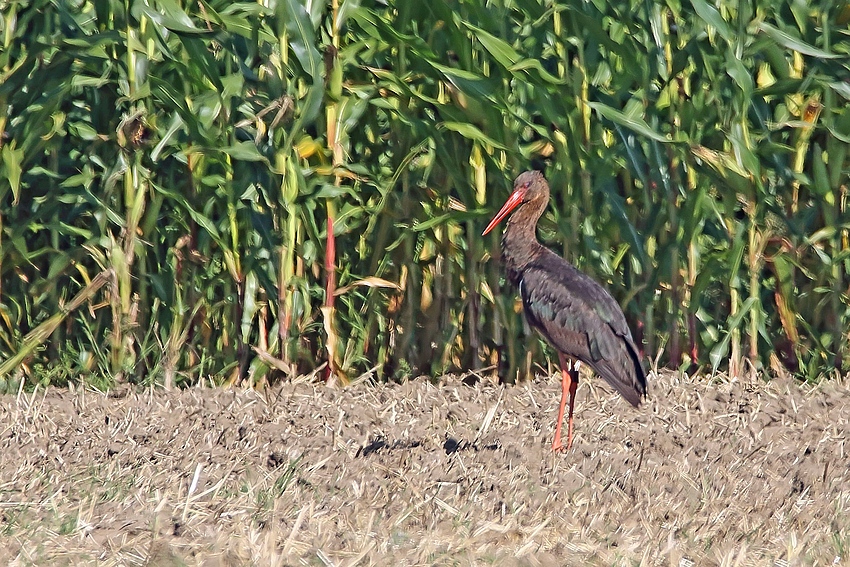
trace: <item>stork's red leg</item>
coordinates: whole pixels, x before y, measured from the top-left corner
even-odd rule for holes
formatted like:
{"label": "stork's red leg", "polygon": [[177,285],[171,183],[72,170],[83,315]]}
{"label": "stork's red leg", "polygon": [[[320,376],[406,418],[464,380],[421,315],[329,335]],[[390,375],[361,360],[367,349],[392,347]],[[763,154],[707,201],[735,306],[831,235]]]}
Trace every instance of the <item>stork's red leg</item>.
{"label": "stork's red leg", "polygon": [[563,445],[561,441],[561,431],[564,413],[567,401],[569,388],[571,384],[571,377],[564,363],[565,362],[562,355],[561,360],[562,386],[562,392],[556,426],[555,436],[552,445],[553,452],[557,452],[563,450]]}
{"label": "stork's red leg", "polygon": [[559,353],[559,359],[562,376],[562,393],[556,427],[555,437],[552,446],[553,451],[557,452],[563,449],[563,445],[561,441],[561,431],[564,414],[568,399],[569,401],[568,430],[567,449],[571,448],[573,429],[573,416],[575,396],[578,384],[580,361],[571,362],[564,354]]}

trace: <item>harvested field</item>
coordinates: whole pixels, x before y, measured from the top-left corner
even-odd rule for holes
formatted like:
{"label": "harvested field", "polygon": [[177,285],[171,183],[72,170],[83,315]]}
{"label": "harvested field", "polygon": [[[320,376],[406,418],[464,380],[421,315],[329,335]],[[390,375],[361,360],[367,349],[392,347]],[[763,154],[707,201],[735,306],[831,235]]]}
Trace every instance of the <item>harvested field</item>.
{"label": "harvested field", "polygon": [[560,390],[557,376],[517,387],[467,386],[455,377],[433,384],[423,379],[400,385],[355,385],[340,391],[300,380],[263,392],[198,388],[174,392],[122,390],[107,394],[54,389],[0,398],[0,515],[0,564],[5,565],[530,565],[850,565],[850,477],[847,441],[850,412],[848,381],[828,382],[813,387],[782,380],[769,382],[696,379],[665,373],[652,378],[649,401],[636,411],[593,378],[579,388],[575,442],[572,451],[553,456],[550,446]]}

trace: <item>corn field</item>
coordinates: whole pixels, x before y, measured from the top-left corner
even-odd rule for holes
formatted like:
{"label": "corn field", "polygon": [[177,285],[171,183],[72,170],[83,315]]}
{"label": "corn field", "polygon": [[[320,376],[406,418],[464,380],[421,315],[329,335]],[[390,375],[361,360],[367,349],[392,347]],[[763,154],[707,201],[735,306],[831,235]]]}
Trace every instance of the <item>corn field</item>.
{"label": "corn field", "polygon": [[0,0],[0,390],[47,383],[128,381],[172,386],[202,381],[254,383],[311,372],[343,382],[368,373],[382,380],[474,369],[512,382],[547,364],[553,354],[530,334],[499,266],[499,235],[479,236],[520,171],[543,169],[554,191],[551,206],[540,223],[540,239],[608,287],[622,306],[648,357],[670,367],[789,372],[809,381],[850,368],[850,220],[847,209],[847,154],[850,141],[850,5],[843,2],[634,1],[482,0],[410,2],[394,0],[104,1]]}

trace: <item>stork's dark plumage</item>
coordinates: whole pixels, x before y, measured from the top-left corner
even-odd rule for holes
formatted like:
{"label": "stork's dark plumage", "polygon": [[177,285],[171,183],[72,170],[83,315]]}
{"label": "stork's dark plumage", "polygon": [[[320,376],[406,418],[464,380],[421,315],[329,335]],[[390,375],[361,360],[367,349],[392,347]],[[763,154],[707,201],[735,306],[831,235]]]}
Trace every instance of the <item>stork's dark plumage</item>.
{"label": "stork's dark plumage", "polygon": [[528,322],[558,351],[562,375],[562,394],[555,437],[552,447],[554,451],[562,450],[561,429],[566,402],[569,397],[569,411],[567,449],[572,444],[574,399],[579,377],[579,361],[587,364],[635,407],[646,394],[646,377],[636,347],[620,306],[603,287],[537,241],[536,225],[549,201],[549,185],[540,172],[529,171],[517,176],[512,194],[484,231],[488,234],[503,218],[508,217],[502,240],[503,260],[509,281],[518,287]]}

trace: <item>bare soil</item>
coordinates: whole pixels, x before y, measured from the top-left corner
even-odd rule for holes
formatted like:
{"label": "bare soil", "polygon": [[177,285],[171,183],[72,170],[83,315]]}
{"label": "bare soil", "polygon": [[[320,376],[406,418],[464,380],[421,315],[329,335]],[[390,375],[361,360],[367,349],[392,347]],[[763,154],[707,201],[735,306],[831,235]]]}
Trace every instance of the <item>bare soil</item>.
{"label": "bare soil", "polygon": [[593,378],[579,386],[574,449],[554,456],[550,449],[560,390],[557,376],[510,388],[485,384],[469,386],[450,376],[435,384],[422,379],[399,385],[362,383],[338,390],[302,380],[263,392],[201,388],[170,392],[124,389],[108,393],[49,389],[0,399],[0,565],[214,565],[529,565],[850,565],[850,481],[848,435],[850,389],[846,380],[808,386],[789,381],[707,379],[666,373],[652,378],[649,401],[635,410]]}

